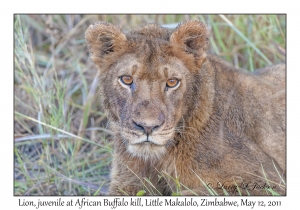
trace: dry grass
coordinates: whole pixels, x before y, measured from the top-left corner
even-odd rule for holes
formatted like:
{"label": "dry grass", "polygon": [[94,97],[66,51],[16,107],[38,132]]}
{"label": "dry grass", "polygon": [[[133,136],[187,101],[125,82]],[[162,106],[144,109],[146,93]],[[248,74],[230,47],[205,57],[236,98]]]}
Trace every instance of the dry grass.
{"label": "dry grass", "polygon": [[84,33],[88,26],[98,20],[107,21],[119,26],[123,30],[153,22],[171,27],[176,23],[191,19],[200,19],[207,24],[212,34],[210,52],[219,55],[236,66],[250,71],[271,64],[285,61],[285,44],[286,24],[284,15],[119,15],[16,15],[14,20],[15,34],[15,56],[14,60],[15,124],[14,134],[15,138],[14,162],[15,166],[15,195],[98,195],[106,192],[109,180],[109,169],[112,156],[112,147],[109,142],[111,134],[106,125],[106,120],[97,93],[96,67],[90,60],[84,38]]}

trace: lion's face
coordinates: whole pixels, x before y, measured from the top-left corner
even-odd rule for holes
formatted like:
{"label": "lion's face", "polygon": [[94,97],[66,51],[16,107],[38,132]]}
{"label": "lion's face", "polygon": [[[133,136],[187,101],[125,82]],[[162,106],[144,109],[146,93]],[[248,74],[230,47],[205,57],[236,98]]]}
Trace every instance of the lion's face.
{"label": "lion's face", "polygon": [[111,128],[121,140],[127,152],[134,156],[141,157],[145,159],[152,158],[160,158],[174,143],[174,136],[175,132],[180,132],[180,127],[178,123],[189,107],[185,104],[189,104],[192,99],[190,93],[196,89],[192,85],[194,77],[194,73],[198,71],[199,67],[205,58],[205,54],[207,38],[204,25],[198,22],[190,22],[182,25],[172,33],[170,30],[164,29],[154,25],[147,26],[141,30],[133,31],[125,35],[117,28],[109,24],[101,22],[89,27],[86,33],[86,37],[93,60],[99,67],[99,74],[100,92],[102,96],[104,106],[110,117]]}
{"label": "lion's face", "polygon": [[110,111],[115,115],[117,120],[112,123],[113,128],[119,132],[128,151],[134,156],[151,157],[159,157],[165,153],[166,149],[174,143],[173,138],[177,123],[182,115],[183,110],[184,98],[189,73],[180,60],[173,58],[166,59],[162,57],[155,59],[149,64],[145,64],[144,59],[135,55],[126,55],[119,59],[110,69],[102,80],[106,85],[101,93],[107,96],[106,107],[109,103]]}

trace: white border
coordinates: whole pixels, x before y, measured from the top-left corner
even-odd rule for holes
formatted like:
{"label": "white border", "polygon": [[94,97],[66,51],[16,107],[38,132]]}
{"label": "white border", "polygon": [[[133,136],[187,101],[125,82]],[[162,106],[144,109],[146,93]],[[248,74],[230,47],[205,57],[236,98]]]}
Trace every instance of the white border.
{"label": "white border", "polygon": [[[13,14],[17,13],[121,13],[185,13],[189,14],[196,13],[267,13],[287,13],[287,100],[287,156],[288,160],[287,175],[287,196],[278,198],[262,197],[251,197],[250,200],[281,200],[283,210],[287,207],[299,206],[298,192],[299,188],[299,178],[295,175],[299,174],[299,114],[300,110],[299,95],[299,52],[299,14],[296,8],[298,8],[296,1],[287,2],[270,0],[261,0],[243,1],[239,0],[229,1],[169,1],[153,0],[148,2],[144,1],[132,1],[128,0],[118,1],[93,1],[89,2],[71,1],[31,1],[33,0],[21,1],[10,1],[1,7],[1,67],[2,75],[0,85],[1,96],[3,97],[0,110],[2,118],[0,122],[2,148],[0,153],[1,169],[1,208],[6,209],[14,209],[18,207],[18,199],[24,197],[13,197]],[[43,200],[56,200],[57,197],[43,197]],[[31,200],[38,200],[38,197],[30,197]],[[230,199],[241,199],[239,198],[231,197]],[[65,200],[71,197],[64,197]]]}

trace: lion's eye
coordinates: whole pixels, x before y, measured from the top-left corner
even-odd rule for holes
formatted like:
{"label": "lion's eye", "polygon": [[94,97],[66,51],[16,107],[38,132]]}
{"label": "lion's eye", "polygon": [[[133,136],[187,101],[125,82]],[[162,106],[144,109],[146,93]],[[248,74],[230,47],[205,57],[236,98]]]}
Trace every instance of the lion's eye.
{"label": "lion's eye", "polygon": [[123,83],[126,85],[131,85],[133,81],[133,78],[130,76],[121,76],[120,79],[122,82]]}
{"label": "lion's eye", "polygon": [[175,78],[170,78],[172,79],[167,80],[166,85],[167,87],[172,88],[176,87],[179,83],[179,80]]}

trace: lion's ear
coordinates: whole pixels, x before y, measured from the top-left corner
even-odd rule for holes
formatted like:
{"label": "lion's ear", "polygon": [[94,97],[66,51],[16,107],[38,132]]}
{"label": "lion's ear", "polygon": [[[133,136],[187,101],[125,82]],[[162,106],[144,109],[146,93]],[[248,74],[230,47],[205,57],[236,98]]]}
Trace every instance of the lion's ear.
{"label": "lion's ear", "polygon": [[191,58],[198,69],[206,58],[206,52],[208,48],[209,40],[209,33],[205,24],[200,21],[196,20],[191,20],[183,23],[178,26],[173,32],[170,37],[170,41],[172,44],[174,53],[176,54],[185,60],[187,59],[187,62],[191,62]]}
{"label": "lion's ear", "polygon": [[126,37],[119,28],[116,27],[109,23],[103,22],[97,22],[93,25],[90,25],[85,33],[85,37],[87,41],[89,50],[91,54],[91,58],[95,64],[97,64],[100,70],[106,69],[112,62],[126,50]]}

